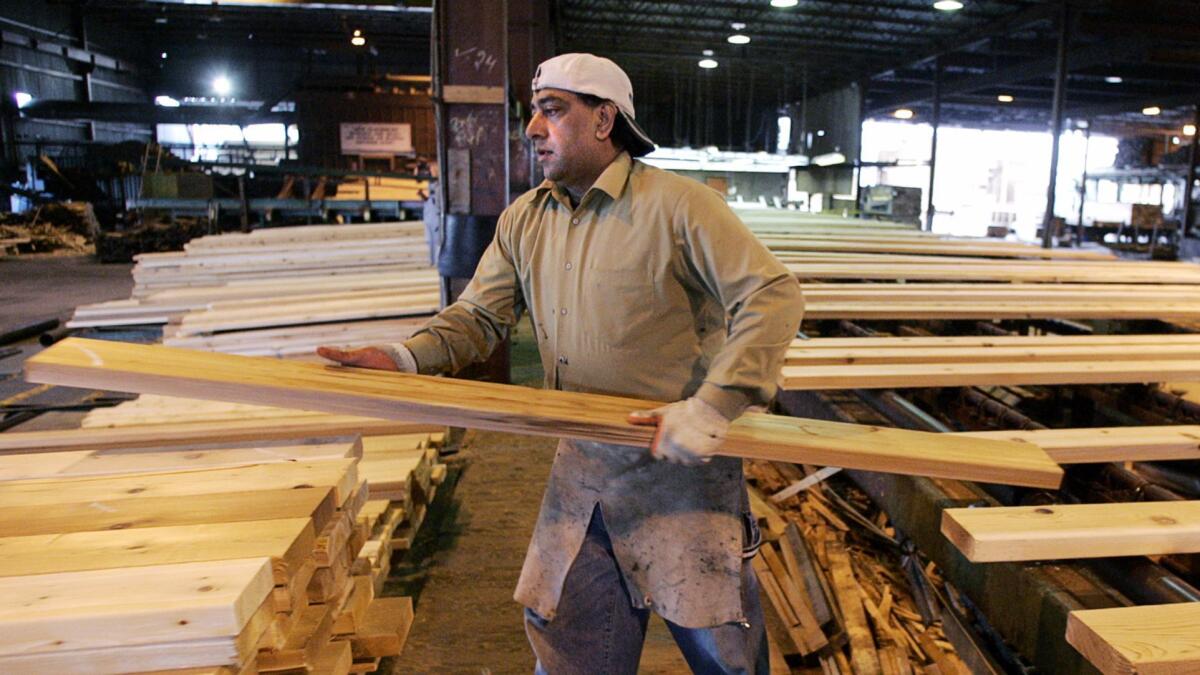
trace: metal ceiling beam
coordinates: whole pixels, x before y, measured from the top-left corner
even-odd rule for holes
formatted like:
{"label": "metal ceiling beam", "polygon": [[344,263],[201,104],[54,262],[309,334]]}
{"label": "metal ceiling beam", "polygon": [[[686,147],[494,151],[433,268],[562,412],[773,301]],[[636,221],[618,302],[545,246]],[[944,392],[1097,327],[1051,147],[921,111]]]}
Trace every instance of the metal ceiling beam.
{"label": "metal ceiling beam", "polygon": [[[736,47],[725,42],[725,31],[697,31],[697,27],[685,24],[625,25],[614,25],[611,21],[574,19],[564,33],[567,40],[580,40],[573,29],[579,29],[585,39],[599,41],[609,38],[617,38],[626,42],[636,37],[659,34],[677,35],[702,32],[709,37],[693,42],[700,48],[730,50]],[[891,49],[916,44],[914,40],[883,40],[851,36],[833,36],[817,38],[800,37],[793,34],[773,34],[776,46],[800,48],[812,45],[843,47],[859,45],[865,48],[881,47]],[[612,30],[595,30],[607,28]]]}
{"label": "metal ceiling beam", "polygon": [[257,113],[254,109],[240,108],[199,106],[167,107],[141,103],[87,102],[59,100],[34,100],[20,111],[22,117],[34,119],[79,120],[139,124],[167,123],[188,124],[200,123],[245,125],[253,118],[254,123],[277,122],[291,122],[295,116],[291,113],[275,112]]}
{"label": "metal ceiling beam", "polygon": [[[1051,55],[1028,62],[1012,65],[989,73],[952,80],[944,85],[943,95],[963,94],[1008,83],[1023,82],[1045,77],[1054,73],[1058,60],[1056,56]],[[1094,44],[1072,50],[1067,56],[1072,68],[1084,68],[1100,64],[1132,59],[1137,60],[1143,56],[1147,47],[1145,41],[1137,35],[1126,39]],[[927,96],[917,96],[906,94],[876,101],[871,112],[906,107],[927,99]]]}

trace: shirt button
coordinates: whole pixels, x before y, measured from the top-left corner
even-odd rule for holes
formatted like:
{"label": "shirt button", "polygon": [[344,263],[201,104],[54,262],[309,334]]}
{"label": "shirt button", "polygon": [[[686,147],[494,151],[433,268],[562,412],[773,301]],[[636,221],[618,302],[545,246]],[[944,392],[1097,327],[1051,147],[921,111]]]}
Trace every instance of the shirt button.
{"label": "shirt button", "polygon": [[566,308],[562,308],[560,311],[560,314],[564,316],[568,314],[568,310]]}
{"label": "shirt button", "polygon": [[578,225],[579,223],[579,219],[577,218],[573,218],[570,222],[574,225]]}
{"label": "shirt button", "polygon": [[569,271],[573,269],[573,263],[568,261],[565,265],[565,269]]}
{"label": "shirt button", "polygon": [[643,600],[644,604],[649,607],[653,605],[652,597],[650,595],[646,595]]}
{"label": "shirt button", "polygon": [[557,361],[561,364],[566,365],[568,364],[568,360],[566,356],[560,356]]}

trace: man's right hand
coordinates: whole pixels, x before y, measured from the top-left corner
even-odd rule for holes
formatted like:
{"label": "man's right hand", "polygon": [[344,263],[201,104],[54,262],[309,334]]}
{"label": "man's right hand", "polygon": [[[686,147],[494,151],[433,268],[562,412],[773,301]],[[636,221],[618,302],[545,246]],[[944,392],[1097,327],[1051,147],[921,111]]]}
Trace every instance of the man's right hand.
{"label": "man's right hand", "polygon": [[316,353],[320,356],[346,366],[359,367],[408,373],[417,373],[417,365],[415,359],[410,351],[402,345],[397,345],[390,350],[372,346],[348,350],[343,350],[335,347],[323,346],[318,347]]}

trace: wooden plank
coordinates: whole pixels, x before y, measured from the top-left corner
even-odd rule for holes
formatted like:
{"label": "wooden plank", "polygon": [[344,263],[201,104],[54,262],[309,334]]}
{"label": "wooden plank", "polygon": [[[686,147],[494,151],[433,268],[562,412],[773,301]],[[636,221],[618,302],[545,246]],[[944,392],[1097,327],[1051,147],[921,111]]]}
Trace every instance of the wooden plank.
{"label": "wooden plank", "polygon": [[252,487],[262,490],[326,486],[335,488],[335,502],[339,507],[357,486],[357,459],[347,459],[250,465],[232,468],[204,469],[163,473],[25,480],[0,483],[0,508],[87,502],[121,499],[210,494],[246,490]]}
{"label": "wooden plank", "polygon": [[965,437],[1007,440],[1031,443],[1040,447],[1055,461],[1061,464],[1080,463],[1200,459],[1200,425],[1171,425],[1166,426],[1124,427],[967,432],[959,434]]}
{"label": "wooden plank", "polygon": [[0,434],[0,453],[31,453],[83,449],[94,450],[112,448],[159,448],[176,444],[220,443],[343,436],[358,434],[400,433],[441,430],[446,425],[409,423],[402,421],[344,415],[322,415],[296,418],[277,425],[266,425],[257,420],[162,424],[141,428],[99,428],[56,431],[18,432],[11,431]]}
{"label": "wooden plank", "polygon": [[1127,334],[1123,335],[1070,335],[952,336],[900,337],[886,336],[865,338],[853,337],[837,337],[798,339],[792,341],[791,348],[808,350],[825,349],[848,349],[862,347],[892,349],[904,348],[919,349],[934,349],[943,348],[962,349],[969,348],[984,349],[1008,347],[1023,347],[1113,346],[1118,345],[1147,346],[1162,345],[1200,345],[1200,334]]}
{"label": "wooden plank", "polygon": [[1084,345],[1060,347],[995,347],[982,349],[941,347],[929,349],[899,348],[895,349],[860,347],[845,349],[789,349],[785,360],[787,366],[876,365],[909,364],[963,364],[989,362],[1023,363],[1104,362],[1200,360],[1200,342],[1186,345],[1146,345],[1136,350],[1130,349],[1130,345]]}
{"label": "wooden plank", "polygon": [[272,590],[273,582],[269,558],[258,558],[0,578],[0,655],[56,651],[237,636]]}
{"label": "wooden plank", "polygon": [[50,505],[10,506],[0,509],[0,537],[131,529],[304,517],[312,519],[315,527],[324,527],[333,519],[335,511],[335,496],[331,487],[263,489],[246,486],[239,491],[190,495],[174,495],[74,501]]}
{"label": "wooden plank", "polygon": [[361,628],[351,639],[353,654],[355,659],[395,656],[401,653],[413,620],[412,601],[407,597],[376,598],[369,606]]}
{"label": "wooden plank", "polygon": [[19,576],[191,562],[200,562],[270,556],[290,566],[298,562],[311,551],[315,535],[309,518],[286,519],[147,528],[142,529],[8,537],[0,538],[0,577]]}
{"label": "wooden plank", "polygon": [[943,513],[942,532],[970,561],[980,562],[1041,560],[1191,553],[1200,552],[1200,501],[1178,501],[1174,502],[1147,502],[946,509]]}
{"label": "wooden plank", "polygon": [[826,548],[833,591],[841,611],[850,645],[851,660],[855,675],[876,675],[881,673],[881,666],[879,662],[872,633],[868,625],[860,591],[851,566],[849,556],[842,541],[831,535],[826,544]]}
{"label": "wooden plank", "polygon": [[1189,602],[1173,604],[1072,611],[1068,617],[1066,640],[1100,671],[1108,675],[1183,675],[1200,672],[1200,603]]}
{"label": "wooden plank", "polygon": [[[262,464],[331,460],[361,457],[361,442],[356,439],[348,442],[271,446],[261,446],[241,448],[189,449],[177,451],[166,451],[135,449],[109,449],[90,452],[78,462],[52,474],[43,474],[42,477],[55,477],[93,476],[138,473],[171,472],[183,470],[225,468]],[[21,456],[0,456],[0,467]]]}
{"label": "wooden plank", "polygon": [[[463,425],[494,430],[585,439],[649,447],[654,429],[628,424],[627,414],[659,405],[644,400],[570,392],[535,390],[516,386],[189,351],[162,347],[68,338],[25,362],[29,381],[150,393],[197,395],[235,401],[405,419],[417,422]],[[750,413],[734,422],[720,453],[732,456],[1055,488],[1061,480],[1062,470],[1041,450],[1028,444],[971,439],[968,444],[953,436]]]}
{"label": "wooden plank", "polygon": [[812,390],[967,386],[1015,384],[1020,385],[1042,385],[1161,382],[1167,379],[1200,378],[1200,359],[1128,361],[1046,361],[986,363],[913,363],[870,365],[841,365],[833,366],[787,365],[782,370],[785,390]]}

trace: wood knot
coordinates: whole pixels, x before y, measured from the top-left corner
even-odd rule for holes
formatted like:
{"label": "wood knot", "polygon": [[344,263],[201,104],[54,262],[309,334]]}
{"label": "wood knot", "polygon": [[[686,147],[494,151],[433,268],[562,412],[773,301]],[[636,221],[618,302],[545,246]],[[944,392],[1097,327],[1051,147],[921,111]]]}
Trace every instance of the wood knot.
{"label": "wood knot", "polygon": [[1045,507],[1039,507],[1035,509],[1034,508],[1034,512],[1040,514],[1052,514],[1054,513],[1053,509]]}
{"label": "wood knot", "polygon": [[1174,525],[1178,523],[1177,520],[1169,516],[1158,515],[1150,517],[1153,522],[1162,525]]}
{"label": "wood knot", "polygon": [[204,585],[206,586],[202,586],[197,589],[200,592],[208,592],[214,590],[213,586],[209,585]]}
{"label": "wood knot", "polygon": [[147,489],[144,487],[135,487],[137,488],[132,488],[126,491],[129,494],[137,494],[145,491]]}

